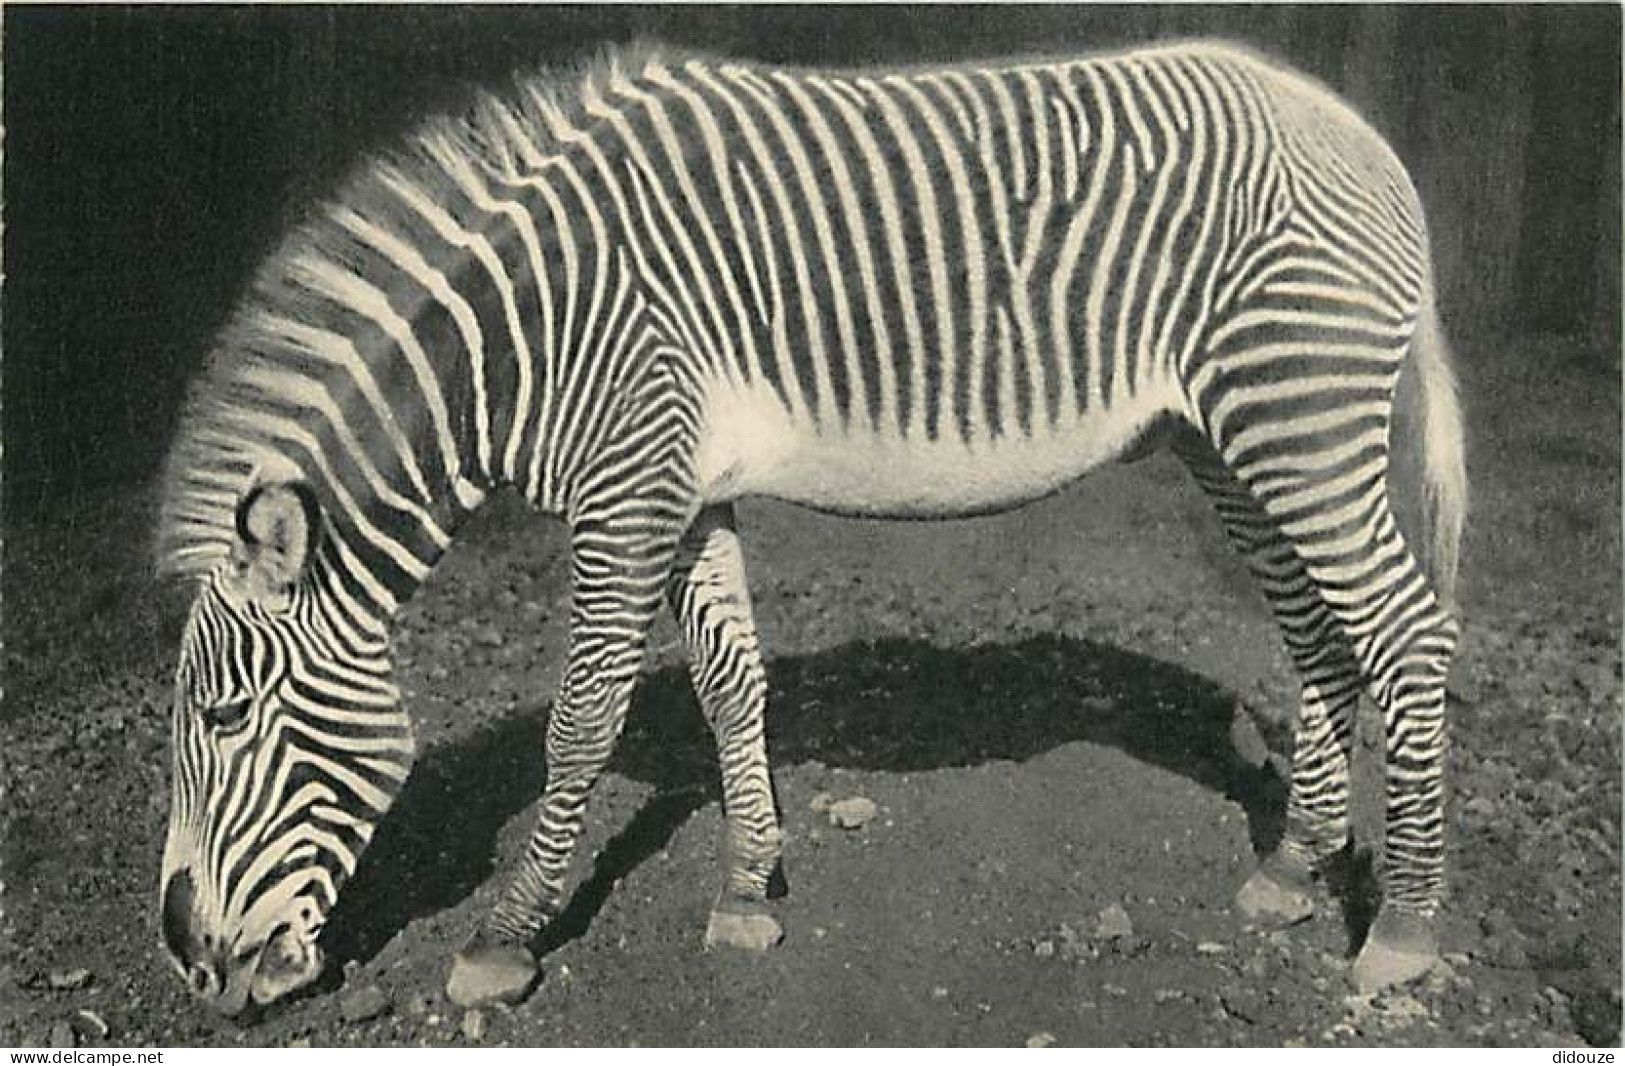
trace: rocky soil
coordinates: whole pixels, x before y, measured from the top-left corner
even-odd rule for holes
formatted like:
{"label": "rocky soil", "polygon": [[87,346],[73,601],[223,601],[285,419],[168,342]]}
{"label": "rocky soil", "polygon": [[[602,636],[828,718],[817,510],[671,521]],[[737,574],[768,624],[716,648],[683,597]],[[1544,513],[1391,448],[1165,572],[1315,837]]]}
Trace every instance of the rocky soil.
{"label": "rocky soil", "polygon": [[1446,964],[1419,985],[1378,997],[1354,997],[1344,976],[1373,910],[1372,843],[1379,838],[1374,722],[1363,723],[1358,838],[1312,922],[1268,936],[1243,929],[1228,903],[1253,862],[1281,833],[1280,752],[1296,686],[1269,619],[1184,474],[1163,457],[1115,470],[1015,515],[932,526],[846,522],[759,502],[741,511],[772,690],[771,739],[787,835],[786,942],[761,958],[701,950],[707,909],[719,879],[720,816],[713,749],[687,688],[673,629],[663,623],[627,735],[591,809],[574,898],[554,933],[541,987],[520,1006],[463,1013],[441,995],[449,955],[490,904],[527,835],[543,776],[540,735],[562,655],[565,577],[559,530],[505,502],[488,510],[401,619],[398,662],[424,746],[413,778],[329,923],[332,970],[320,988],[245,1028],[214,1019],[190,1003],[161,958],[154,903],[167,804],[167,683],[184,603],[146,577],[144,489],[66,504],[46,521],[8,530],[5,548],[4,953],[0,955],[0,1045],[355,1044],[1550,1045],[1619,1043],[1621,955],[1620,378],[1566,347],[1542,343],[1477,375],[1466,357],[1476,485],[1464,594],[1469,629],[1454,678]]}

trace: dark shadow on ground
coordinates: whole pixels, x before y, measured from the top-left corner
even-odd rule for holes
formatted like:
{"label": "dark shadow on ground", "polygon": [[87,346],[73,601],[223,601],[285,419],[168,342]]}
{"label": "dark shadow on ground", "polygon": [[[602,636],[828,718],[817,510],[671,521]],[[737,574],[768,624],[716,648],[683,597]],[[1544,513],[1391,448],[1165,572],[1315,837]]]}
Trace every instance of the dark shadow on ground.
{"label": "dark shadow on ground", "polygon": [[[1229,740],[1236,697],[1212,682],[1175,665],[1106,645],[1058,637],[1041,637],[1010,644],[951,650],[904,638],[855,643],[815,655],[777,660],[770,664],[769,736],[773,765],[781,770],[813,759],[830,767],[905,772],[1023,760],[1076,741],[1113,746],[1144,762],[1184,775],[1240,804],[1247,815],[1253,846],[1261,853],[1274,848],[1283,830],[1284,788],[1276,774],[1243,763]],[[328,923],[328,948],[339,959],[370,959],[406,923],[458,903],[491,875],[497,835],[504,823],[539,797],[543,784],[543,712],[517,710],[488,728],[425,752]],[[593,866],[541,946],[548,949],[583,934],[619,880],[665,846],[690,815],[719,794],[714,748],[682,669],[667,668],[644,679],[612,769],[656,788],[655,795],[592,860]]]}

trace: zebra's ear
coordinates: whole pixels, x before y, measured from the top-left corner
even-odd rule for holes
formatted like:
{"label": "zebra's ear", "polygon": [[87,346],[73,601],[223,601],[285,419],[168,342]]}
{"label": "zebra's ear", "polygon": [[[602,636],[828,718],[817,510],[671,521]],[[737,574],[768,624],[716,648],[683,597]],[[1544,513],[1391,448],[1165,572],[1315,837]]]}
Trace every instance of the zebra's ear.
{"label": "zebra's ear", "polygon": [[300,482],[258,485],[246,494],[238,506],[232,556],[233,568],[246,585],[245,592],[271,607],[284,606],[292,589],[309,564],[320,529],[320,507],[311,489]]}

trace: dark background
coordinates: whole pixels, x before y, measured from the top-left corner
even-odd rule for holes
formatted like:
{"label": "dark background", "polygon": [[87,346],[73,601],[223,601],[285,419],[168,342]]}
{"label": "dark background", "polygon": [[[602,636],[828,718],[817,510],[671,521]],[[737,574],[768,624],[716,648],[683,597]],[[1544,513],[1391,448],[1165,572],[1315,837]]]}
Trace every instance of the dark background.
{"label": "dark background", "polygon": [[813,64],[863,64],[1043,52],[1069,53],[1173,36],[1225,36],[1251,44],[1325,80],[1364,112],[1410,165],[1430,215],[1446,323],[1470,376],[1475,362],[1511,357],[1513,339],[1538,334],[1581,338],[1617,365],[1620,286],[1619,7],[855,7],[669,8],[12,7],[4,17],[4,489],[8,523],[102,488],[149,477],[161,460],[181,391],[250,271],[284,226],[369,148],[399,134],[426,111],[455,103],[467,83],[498,81],[508,70],[576,57],[604,42],[649,37],[715,52]]}
{"label": "dark background", "polygon": [[[1231,36],[1316,74],[1359,105],[1408,162],[1429,208],[1445,315],[1463,386],[1473,510],[1463,549],[1464,642],[1454,672],[1447,828],[1453,886],[1442,935],[1456,975],[1372,1006],[1360,1032],[1336,1036],[1346,964],[1371,913],[1358,853],[1343,903],[1280,940],[1237,934],[1228,900],[1280,818],[1280,782],[1249,764],[1288,744],[1299,684],[1269,614],[1195,486],[1169,455],[1100,471],[1066,492],[1010,515],[932,524],[841,521],[761,500],[740,507],[770,682],[769,733],[792,856],[787,946],[763,961],[698,950],[721,830],[712,749],[667,622],[621,749],[594,801],[562,944],[530,1004],[487,1016],[490,1040],[514,1044],[1006,1045],[1045,1028],[1062,1044],[1619,1044],[1621,872],[1619,7],[1615,7],[763,8],[10,8],[4,17],[4,616],[0,718],[0,1045],[47,1045],[92,1007],[112,1026],[109,1044],[460,1044],[457,1012],[434,1015],[448,954],[483,914],[534,823],[545,703],[565,656],[569,567],[563,531],[506,500],[484,510],[399,620],[391,641],[424,755],[330,925],[396,1009],[359,1027],[341,1016],[338,994],[308,997],[257,1028],[217,1027],[189,1004],[162,957],[153,896],[168,805],[168,705],[188,587],[153,581],[147,544],[153,486],[182,387],[260,255],[358,157],[475,82],[642,34],[724,53],[845,64],[1084,50],[1172,36]],[[1076,964],[1035,948],[1123,902],[1149,950]],[[1380,832],[1379,722],[1366,718],[1355,763],[1357,836],[1369,846]],[[818,792],[872,797],[885,818],[837,839],[810,806]],[[54,992],[44,974],[80,965],[95,975],[88,989]],[[1238,745],[1236,724],[1272,727]]]}

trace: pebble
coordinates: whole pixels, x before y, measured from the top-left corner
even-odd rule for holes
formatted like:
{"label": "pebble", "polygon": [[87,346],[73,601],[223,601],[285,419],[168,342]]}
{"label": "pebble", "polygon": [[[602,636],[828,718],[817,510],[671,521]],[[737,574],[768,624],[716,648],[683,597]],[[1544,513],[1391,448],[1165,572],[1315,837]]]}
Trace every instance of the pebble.
{"label": "pebble", "polygon": [[851,830],[859,829],[874,819],[878,813],[878,808],[872,800],[860,795],[833,802],[828,809],[828,817],[831,824],[839,828]]}
{"label": "pebble", "polygon": [[426,1015],[432,1011],[434,1004],[434,997],[428,993],[418,992],[411,995],[407,1002],[407,1013],[416,1016]]}
{"label": "pebble", "polygon": [[809,809],[815,813],[822,814],[826,813],[835,801],[834,795],[826,791],[821,791],[813,795],[809,803]]}
{"label": "pebble", "polygon": [[460,1029],[465,1039],[471,1043],[477,1043],[483,1041],[487,1029],[486,1016],[481,1010],[475,1009],[466,1012],[462,1019]]}
{"label": "pebble", "polygon": [[1395,1026],[1407,1026],[1427,1019],[1431,1016],[1426,1006],[1414,997],[1406,993],[1384,999],[1381,1012],[1385,1023]]}
{"label": "pebble", "polygon": [[1215,955],[1222,954],[1228,951],[1227,946],[1221,943],[1212,941],[1202,941],[1197,944],[1195,949],[1198,954],[1205,955]]}
{"label": "pebble", "polygon": [[1220,1003],[1226,1015],[1248,1024],[1254,1024],[1268,1014],[1267,1007],[1258,996],[1248,990],[1237,989],[1224,992],[1220,997]]}
{"label": "pebble", "polygon": [[392,1006],[387,994],[375,985],[368,984],[348,992],[341,997],[339,1007],[341,1016],[346,1022],[357,1023],[376,1018],[388,1012]]}
{"label": "pebble", "polygon": [[1035,943],[1033,951],[1035,956],[1039,958],[1048,958],[1053,957],[1056,951],[1056,947],[1053,941],[1046,939]]}
{"label": "pebble", "polygon": [[286,1047],[290,1049],[309,1049],[313,1047],[312,1037],[305,1035],[292,1038],[287,1042]]}
{"label": "pebble", "polygon": [[81,1009],[76,1014],[71,1023],[76,1032],[88,1039],[105,1040],[110,1034],[110,1026],[97,1012],[87,1009]]}
{"label": "pebble", "polygon": [[82,968],[54,970],[48,974],[47,981],[50,988],[59,991],[75,990],[87,987],[93,980],[93,974],[88,969]]}
{"label": "pebble", "polygon": [[1183,993],[1177,989],[1165,988],[1155,990],[1153,997],[1156,1003],[1163,1004],[1178,1000],[1183,998]]}
{"label": "pebble", "polygon": [[1134,933],[1134,928],[1131,920],[1125,909],[1119,904],[1112,904],[1100,912],[1095,923],[1094,936],[1099,939],[1114,939],[1131,937]]}
{"label": "pebble", "polygon": [[1026,1042],[1026,1048],[1046,1048],[1055,1046],[1057,1042],[1056,1035],[1047,1031],[1041,1031],[1031,1035]]}

